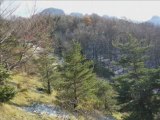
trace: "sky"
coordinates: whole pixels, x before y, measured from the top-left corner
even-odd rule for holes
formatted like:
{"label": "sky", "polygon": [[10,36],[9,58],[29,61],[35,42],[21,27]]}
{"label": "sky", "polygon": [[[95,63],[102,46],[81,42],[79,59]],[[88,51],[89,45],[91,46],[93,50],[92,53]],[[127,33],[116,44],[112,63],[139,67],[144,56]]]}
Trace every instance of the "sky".
{"label": "sky", "polygon": [[[25,0],[19,0],[12,2],[11,3],[11,0],[6,2],[5,3],[2,8],[4,8],[8,5],[12,4],[10,8],[17,8],[15,12],[13,13],[16,15],[26,17],[30,16],[33,12],[34,11],[39,12],[46,8],[50,8],[50,7],[62,9],[66,14],[70,14],[72,12],[78,12],[84,14],[90,14],[95,13],[101,16],[105,15],[118,17],[119,18],[124,18],[124,17],[131,20],[140,21],[144,21],[148,20],[153,16],[160,16],[160,1],[123,1],[115,0],[111,1],[97,0],[88,0],[84,1],[84,0],[79,1],[59,0],[37,0],[36,2],[32,0],[33,1]],[[32,8],[36,8],[36,10],[34,9]]]}

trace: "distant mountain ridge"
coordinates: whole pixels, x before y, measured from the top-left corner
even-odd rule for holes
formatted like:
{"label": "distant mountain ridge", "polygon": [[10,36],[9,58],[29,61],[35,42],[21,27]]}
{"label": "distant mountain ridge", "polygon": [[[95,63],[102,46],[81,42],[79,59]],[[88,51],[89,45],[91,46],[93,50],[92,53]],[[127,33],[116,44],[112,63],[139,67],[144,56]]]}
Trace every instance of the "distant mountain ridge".
{"label": "distant mountain ridge", "polygon": [[[45,9],[41,12],[39,13],[42,14],[57,15],[65,15],[65,13],[62,9],[54,8],[49,8]],[[145,22],[151,23],[157,26],[160,26],[160,16],[154,16],[149,20]],[[82,17],[85,16],[81,13],[77,12],[74,12],[70,13],[70,16],[78,17]],[[118,17],[113,17],[112,15],[112,17],[107,15],[103,15],[103,18],[107,18],[105,19],[112,18],[116,18]]]}
{"label": "distant mountain ridge", "polygon": [[64,11],[62,9],[54,8],[48,8],[46,9],[45,9],[41,12],[39,13],[41,14],[54,15],[65,15]]}
{"label": "distant mountain ridge", "polygon": [[155,25],[156,25],[160,26],[160,16],[153,16],[150,20],[146,21]]}
{"label": "distant mountain ridge", "polygon": [[83,17],[83,14],[81,13],[75,12],[70,13],[71,16],[78,17]]}

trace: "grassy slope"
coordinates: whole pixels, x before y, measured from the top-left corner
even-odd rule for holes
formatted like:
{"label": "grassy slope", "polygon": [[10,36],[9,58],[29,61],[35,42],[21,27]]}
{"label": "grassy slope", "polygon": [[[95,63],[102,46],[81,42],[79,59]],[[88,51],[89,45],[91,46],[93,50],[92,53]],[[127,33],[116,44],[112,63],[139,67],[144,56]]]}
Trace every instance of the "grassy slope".
{"label": "grassy slope", "polygon": [[[49,104],[54,104],[56,99],[55,97],[56,93],[55,91],[51,94],[53,95],[48,95],[44,93],[37,92],[36,88],[41,87],[43,87],[42,82],[39,81],[38,77],[34,76],[30,76],[25,74],[20,73],[22,74],[16,74],[12,75],[12,79],[8,82],[16,87],[18,87],[17,90],[18,91],[16,95],[9,103],[1,104],[0,105],[0,120],[58,120],[58,118],[53,118],[46,116],[45,115],[41,116],[34,114],[29,113],[21,110],[16,107],[17,106],[23,106],[30,105],[34,102],[39,102]],[[117,113],[114,114],[114,115],[117,120],[122,120],[121,118],[121,114]],[[79,116],[79,120],[83,120],[85,119],[81,116]],[[73,116],[72,119],[74,119]]]}
{"label": "grassy slope", "polygon": [[51,95],[50,96],[46,94],[42,93],[38,93],[36,90],[37,87],[42,87],[42,83],[39,81],[37,77],[34,77],[23,74],[16,74],[12,76],[12,80],[10,80],[11,84],[15,85],[17,87],[18,85],[17,91],[18,91],[16,95],[13,100],[12,99],[9,103],[3,104],[0,105],[0,120],[57,120],[57,118],[52,118],[45,116],[40,116],[23,111],[18,109],[16,106],[21,106],[30,105],[34,102],[50,103],[50,104],[54,102],[55,98],[55,92]]}
{"label": "grassy slope", "polygon": [[11,102],[12,102],[18,105],[29,105],[34,102],[51,103],[49,104],[54,103],[55,99],[55,97],[56,93],[54,92],[53,91],[52,95],[48,95],[44,93],[41,93],[36,90],[36,88],[41,87],[41,88],[43,87],[42,82],[40,82],[38,78],[34,76],[30,76],[23,74],[17,74],[15,75],[14,75],[12,80],[15,85],[16,83],[16,87],[17,85],[19,89],[17,90],[19,91],[15,97]]}
{"label": "grassy slope", "polygon": [[58,120],[55,118],[51,118],[44,116],[33,115],[33,114],[25,112],[16,108],[14,105],[4,104],[2,104],[0,108],[0,120]]}

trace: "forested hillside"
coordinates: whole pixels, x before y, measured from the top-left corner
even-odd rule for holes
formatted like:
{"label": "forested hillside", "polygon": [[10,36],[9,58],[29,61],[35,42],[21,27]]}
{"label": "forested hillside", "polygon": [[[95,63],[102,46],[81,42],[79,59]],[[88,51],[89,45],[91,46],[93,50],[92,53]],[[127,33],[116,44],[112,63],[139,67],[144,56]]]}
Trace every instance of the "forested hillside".
{"label": "forested hillside", "polygon": [[[57,119],[77,119],[106,120],[110,119],[125,120],[160,120],[160,96],[159,98],[160,82],[160,27],[149,23],[137,23],[127,20],[107,17],[101,17],[96,14],[88,15],[65,15],[62,10],[59,14],[44,14],[44,10],[43,13],[35,14],[28,18],[16,17],[11,17],[8,19],[6,13],[0,15],[0,110],[0,120],[17,119],[17,120],[40,119],[48,120]],[[8,114],[6,111],[12,112]],[[32,116],[30,112],[35,115]],[[42,114],[46,112],[47,111],[47,114]],[[44,108],[46,111],[42,111]]]}
{"label": "forested hillside", "polygon": [[[149,61],[147,65],[150,67],[155,67],[159,66],[160,62],[158,55],[159,56],[159,35],[160,27],[152,25],[153,24],[147,23],[133,23],[132,21],[116,19],[117,18],[104,18],[99,16],[95,14],[88,16],[81,17],[83,18],[68,16],[62,16],[57,18],[58,20],[57,25],[55,31],[56,35],[56,39],[60,45],[61,43],[62,45],[62,49],[65,49],[65,44],[74,39],[80,42],[82,46],[83,50],[83,53],[88,57],[86,58],[92,59],[96,61],[102,61],[105,59],[109,59],[110,61],[115,60],[117,60],[119,54],[118,50],[114,47],[113,42],[119,40],[124,40],[124,42],[126,38],[126,34],[130,34],[134,37],[135,37],[140,41],[144,42],[147,45],[153,46],[152,47],[148,53],[149,57],[150,57]],[[58,52],[61,49],[57,49]]]}

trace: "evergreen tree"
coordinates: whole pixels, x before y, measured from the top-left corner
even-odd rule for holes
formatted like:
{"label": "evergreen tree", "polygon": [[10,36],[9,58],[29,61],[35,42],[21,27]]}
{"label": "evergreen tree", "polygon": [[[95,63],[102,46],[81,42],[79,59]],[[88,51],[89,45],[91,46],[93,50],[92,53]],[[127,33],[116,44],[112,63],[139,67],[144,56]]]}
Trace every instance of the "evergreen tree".
{"label": "evergreen tree", "polygon": [[8,71],[4,68],[4,66],[0,64],[0,102],[6,102],[13,98],[15,96],[15,92],[16,93],[14,88],[6,84],[6,80],[9,79],[10,75]]}
{"label": "evergreen tree", "polygon": [[111,77],[115,76],[114,75],[114,73],[108,68],[107,68],[103,65],[97,62],[97,63],[94,64],[94,70],[97,75],[98,76],[102,78],[105,78],[111,80]]}
{"label": "evergreen tree", "polygon": [[131,112],[130,116],[125,119],[132,120],[153,120],[154,118],[153,116],[157,109],[156,110],[155,104],[158,99],[153,93],[153,90],[156,89],[155,86],[156,82],[159,77],[156,70],[152,69],[146,68],[144,63],[146,59],[146,55],[145,57],[144,54],[148,48],[141,42],[129,35],[127,41],[124,41],[120,43],[118,43],[116,47],[120,50],[122,55],[120,56],[119,65],[120,65],[124,68],[125,74],[118,77],[116,83],[117,81],[117,89],[119,93],[119,100],[122,106],[122,110],[127,112]]}
{"label": "evergreen tree", "polygon": [[50,94],[52,93],[52,89],[53,83],[56,78],[57,73],[56,69],[57,63],[56,65],[55,58],[54,59],[53,55],[50,55],[43,53],[39,56],[39,57],[37,61],[38,62],[37,67],[38,65],[38,68],[42,81],[44,84],[44,88],[46,88],[47,93]]}
{"label": "evergreen tree", "polygon": [[9,77],[10,75],[8,71],[6,70],[2,64],[0,64],[0,85],[4,85],[6,81]]}
{"label": "evergreen tree", "polygon": [[41,45],[40,50],[37,54],[38,59],[35,60],[37,64],[38,70],[39,74],[40,72],[41,80],[44,84],[43,84],[45,89],[48,94],[51,94],[52,93],[54,81],[56,80],[58,76],[56,59],[54,56],[53,41],[50,37],[51,37],[49,32],[47,35],[46,33],[46,37],[45,40],[41,41],[40,45],[40,47]]}
{"label": "evergreen tree", "polygon": [[59,81],[59,94],[58,99],[59,97],[60,101],[64,103],[64,105],[67,105],[72,108],[77,109],[82,107],[83,105],[83,108],[87,108],[87,106],[90,106],[89,102],[91,102],[95,96],[94,94],[95,90],[95,86],[96,80],[95,75],[93,72],[93,65],[91,61],[87,60],[86,59],[81,53],[81,48],[80,44],[74,41],[73,42],[73,48],[65,55],[63,64],[60,68],[62,77],[61,81]]}
{"label": "evergreen tree", "polygon": [[117,110],[116,101],[117,94],[115,90],[113,88],[111,84],[105,80],[99,80],[96,85],[97,90],[96,93],[98,100],[98,108],[108,114],[112,114],[113,112]]}

